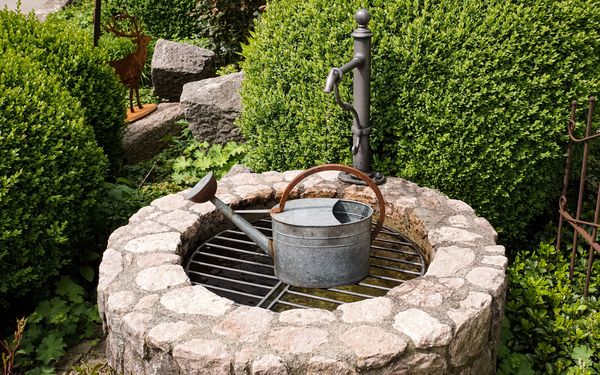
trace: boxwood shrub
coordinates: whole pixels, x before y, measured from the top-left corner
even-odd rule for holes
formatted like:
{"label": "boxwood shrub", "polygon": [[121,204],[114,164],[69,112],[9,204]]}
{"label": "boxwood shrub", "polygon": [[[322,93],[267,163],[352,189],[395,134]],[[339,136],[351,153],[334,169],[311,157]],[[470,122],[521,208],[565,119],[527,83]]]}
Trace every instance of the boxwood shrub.
{"label": "boxwood shrub", "polygon": [[217,55],[217,61],[220,66],[239,60],[238,54],[241,50],[241,43],[245,43],[254,24],[254,20],[258,15],[260,6],[265,4],[265,0],[177,0],[173,1],[157,0],[132,0],[125,2],[118,0],[106,0],[103,5],[103,15],[105,19],[115,14],[125,12],[139,17],[144,23],[146,31],[155,38],[163,38],[175,41],[179,40],[199,45],[213,50]]}
{"label": "boxwood shrub", "polygon": [[46,72],[42,65],[14,50],[5,48],[0,59],[0,276],[0,310],[15,298],[41,287],[47,279],[57,274],[76,254],[73,244],[89,233],[89,218],[106,174],[107,160],[95,141],[92,128],[86,124],[83,112],[78,102],[63,85],[62,78]]}
{"label": "boxwood shrub", "polygon": [[51,74],[57,77],[74,98],[78,100],[86,122],[93,127],[96,140],[108,156],[113,170],[117,169],[122,159],[121,143],[124,126],[125,106],[123,99],[125,91],[111,67],[106,64],[108,57],[103,49],[93,47],[91,35],[66,22],[56,19],[41,23],[32,15],[25,16],[12,11],[2,10],[0,14],[0,54],[10,48],[37,61]]}
{"label": "boxwood shrub", "polygon": [[[365,7],[373,13],[369,26],[374,33],[371,113],[374,166],[388,175],[399,176],[442,191],[452,197],[464,200],[492,222],[505,242],[523,234],[527,225],[558,192],[563,161],[562,148],[570,100],[598,93],[600,73],[600,9],[593,1],[553,0],[455,0],[435,1],[389,0],[273,0],[258,23],[253,37],[243,51],[245,76],[242,88],[243,110],[239,124],[253,151],[252,167],[258,170],[303,168],[325,162],[350,163],[351,116],[336,106],[333,96],[322,92],[329,68],[342,65],[352,58],[352,39],[349,34],[356,26],[353,15],[358,8]],[[349,74],[341,85],[342,96],[351,102],[351,79]]]}

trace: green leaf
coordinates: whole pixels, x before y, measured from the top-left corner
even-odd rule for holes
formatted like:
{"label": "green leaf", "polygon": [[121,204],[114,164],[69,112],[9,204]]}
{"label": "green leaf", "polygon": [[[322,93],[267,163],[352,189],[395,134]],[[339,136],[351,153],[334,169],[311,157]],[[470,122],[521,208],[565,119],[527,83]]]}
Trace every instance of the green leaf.
{"label": "green leaf", "polygon": [[92,267],[88,266],[83,266],[85,267],[80,267],[79,271],[82,276],[86,280],[89,282],[92,282],[94,278],[95,274],[94,270]]}
{"label": "green leaf", "polygon": [[36,358],[42,362],[43,364],[47,365],[63,356],[65,352],[66,343],[63,340],[63,336],[56,332],[53,332],[44,338],[36,350]]}
{"label": "green leaf", "polygon": [[591,358],[594,354],[593,350],[587,346],[581,345],[574,348],[571,357],[576,361],[578,366],[583,368],[588,367],[592,364]]}
{"label": "green leaf", "polygon": [[83,297],[85,293],[85,289],[81,286],[74,282],[71,278],[67,277],[62,277],[56,284],[56,293],[61,296],[66,296],[69,301],[76,303],[83,303]]}

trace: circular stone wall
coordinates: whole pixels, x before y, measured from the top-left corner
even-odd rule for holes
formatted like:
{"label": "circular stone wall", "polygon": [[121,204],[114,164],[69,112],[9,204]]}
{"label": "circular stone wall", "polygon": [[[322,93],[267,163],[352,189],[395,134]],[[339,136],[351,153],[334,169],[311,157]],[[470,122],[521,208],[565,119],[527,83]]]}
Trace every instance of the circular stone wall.
{"label": "circular stone wall", "polygon": [[[386,201],[386,225],[397,229],[419,246],[430,264],[425,275],[394,288],[385,296],[342,305],[333,311],[314,309],[294,309],[278,313],[255,307],[239,306],[199,285],[192,286],[182,266],[182,258],[192,249],[228,224],[211,203],[195,204],[186,200],[184,191],[158,199],[131,217],[128,225],[119,228],[111,235],[99,269],[98,304],[107,337],[108,363],[121,374],[402,374],[494,374],[506,285],[504,248],[495,244],[497,234],[486,220],[477,216],[467,204],[402,179],[390,178],[381,188]],[[299,170],[284,173],[270,172],[260,174],[242,173],[220,180],[217,196],[235,208],[270,207]],[[341,197],[375,204],[375,197],[368,187],[339,184],[336,172],[323,172],[307,179],[293,191],[297,197]]]}

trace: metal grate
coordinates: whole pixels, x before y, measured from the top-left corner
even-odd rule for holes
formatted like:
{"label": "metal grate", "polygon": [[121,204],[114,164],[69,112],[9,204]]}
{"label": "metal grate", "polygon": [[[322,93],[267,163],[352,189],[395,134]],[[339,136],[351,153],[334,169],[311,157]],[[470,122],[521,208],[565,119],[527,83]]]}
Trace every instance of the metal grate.
{"label": "metal grate", "polygon": [[[369,276],[357,284],[325,289],[299,288],[284,283],[275,277],[273,264],[271,258],[265,254],[242,232],[236,228],[225,230],[198,247],[191,256],[186,266],[186,272],[194,285],[201,285],[219,295],[230,299],[240,304],[260,307],[276,311],[282,311],[293,308],[303,308],[312,307],[332,310],[342,303],[353,302],[384,295],[392,288],[410,279],[423,275],[426,267],[423,256],[416,246],[394,230],[384,227],[372,245]],[[266,235],[271,236],[271,218],[256,221],[252,224]]]}

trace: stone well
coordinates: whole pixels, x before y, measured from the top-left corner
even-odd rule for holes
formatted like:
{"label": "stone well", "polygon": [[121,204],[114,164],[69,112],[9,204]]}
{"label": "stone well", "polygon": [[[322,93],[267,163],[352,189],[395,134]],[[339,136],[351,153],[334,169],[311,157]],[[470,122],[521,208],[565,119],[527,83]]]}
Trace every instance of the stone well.
{"label": "stone well", "polygon": [[[107,335],[107,356],[110,365],[120,373],[131,374],[485,374],[494,373],[506,285],[504,248],[495,244],[497,234],[486,220],[476,216],[472,208],[461,201],[450,199],[438,192],[398,178],[391,178],[380,188],[386,200],[386,225],[398,230],[421,248],[430,266],[425,275],[404,283],[381,297],[342,305],[333,311],[317,309],[294,309],[278,313],[256,307],[241,306],[198,285],[192,285],[182,266],[182,260],[189,251],[224,227],[227,223],[211,203],[195,204],[187,200],[183,192],[159,198],[130,217],[129,224],[116,230],[111,236],[100,266],[98,305]],[[284,173],[270,172],[261,174],[241,173],[220,181],[217,196],[235,208],[270,207],[299,170]],[[337,172],[323,172],[303,181],[294,192],[301,197],[339,197],[375,203],[375,196],[367,187],[351,186],[337,182]]]}

